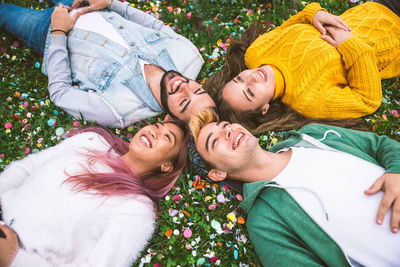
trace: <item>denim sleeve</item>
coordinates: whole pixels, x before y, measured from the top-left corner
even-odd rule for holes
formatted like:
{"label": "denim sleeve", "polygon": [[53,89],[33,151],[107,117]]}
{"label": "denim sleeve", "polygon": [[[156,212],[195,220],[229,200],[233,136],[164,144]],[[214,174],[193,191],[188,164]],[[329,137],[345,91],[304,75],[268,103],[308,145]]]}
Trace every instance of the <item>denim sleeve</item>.
{"label": "denim sleeve", "polygon": [[67,37],[63,35],[53,35],[51,37],[51,43],[49,47],[47,64],[48,76],[49,81],[48,86],[51,101],[75,117],[80,119],[82,117],[87,120],[95,121],[103,126],[116,127],[122,127],[123,125],[122,121],[105,99],[104,99],[93,90],[86,91],[80,90],[78,86],[72,85],[71,71],[69,63],[68,53],[66,45],[67,43]]}
{"label": "denim sleeve", "polygon": [[160,20],[142,11],[132,7],[128,2],[121,2],[118,0],[114,0],[109,8],[109,9],[118,13],[123,17],[128,20],[132,21],[145,27],[171,35],[179,35],[173,31],[170,27],[166,25]]}

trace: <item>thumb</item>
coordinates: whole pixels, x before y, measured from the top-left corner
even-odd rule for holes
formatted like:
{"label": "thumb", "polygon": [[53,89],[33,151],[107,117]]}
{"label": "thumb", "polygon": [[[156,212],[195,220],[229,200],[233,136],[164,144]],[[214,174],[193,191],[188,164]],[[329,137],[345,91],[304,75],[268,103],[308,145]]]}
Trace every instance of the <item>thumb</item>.
{"label": "thumb", "polygon": [[371,186],[371,187],[364,191],[364,193],[368,195],[372,195],[380,191],[383,185],[384,181],[384,179],[382,179],[382,176],[376,180]]}
{"label": "thumb", "polygon": [[82,11],[80,12],[76,12],[71,16],[73,17],[71,17],[74,22],[80,17],[78,16],[80,16],[85,13]]}

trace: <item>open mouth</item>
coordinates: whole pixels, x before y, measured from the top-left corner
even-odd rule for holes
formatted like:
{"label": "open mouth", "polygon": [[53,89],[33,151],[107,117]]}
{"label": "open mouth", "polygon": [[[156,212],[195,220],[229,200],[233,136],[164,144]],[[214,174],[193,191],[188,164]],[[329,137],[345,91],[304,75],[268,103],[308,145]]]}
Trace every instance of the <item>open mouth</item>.
{"label": "open mouth", "polygon": [[234,140],[233,144],[232,145],[232,149],[235,150],[237,149],[244,139],[243,137],[245,136],[244,133],[239,133]]}
{"label": "open mouth", "polygon": [[143,142],[148,148],[152,148],[152,144],[150,140],[151,139],[148,139],[145,135],[141,135],[140,138]]}

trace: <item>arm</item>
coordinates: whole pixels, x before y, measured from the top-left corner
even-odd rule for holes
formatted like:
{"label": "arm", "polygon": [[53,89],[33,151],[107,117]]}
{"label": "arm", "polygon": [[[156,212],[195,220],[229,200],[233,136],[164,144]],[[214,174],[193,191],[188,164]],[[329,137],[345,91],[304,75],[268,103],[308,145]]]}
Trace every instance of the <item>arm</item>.
{"label": "arm", "polygon": [[265,189],[259,194],[258,198],[252,207],[248,215],[247,226],[250,238],[254,246],[256,252],[264,266],[347,266],[349,265],[343,252],[340,248],[305,212],[293,199],[285,190],[272,188],[274,189]]}
{"label": "arm", "polygon": [[123,17],[128,20],[132,21],[143,26],[151,29],[169,34],[178,35],[170,27],[166,25],[160,20],[142,11],[132,7],[128,2],[121,2],[118,0],[113,0],[111,5],[109,9],[118,13]]}
{"label": "arm", "polygon": [[[336,119],[344,118],[348,112],[358,117],[373,113],[380,106],[382,97],[381,81],[376,63],[376,58],[373,49],[356,36],[352,36],[344,41],[340,44],[338,42],[337,50],[342,56],[344,67],[347,72],[347,85],[335,84],[332,86],[324,97],[326,101],[322,111],[326,110],[330,114],[334,114]],[[351,34],[348,32],[334,30],[334,33]],[[328,35],[323,38],[330,38]],[[328,30],[333,29],[329,27]]]}
{"label": "arm", "polygon": [[[302,133],[313,135],[313,133],[322,133],[328,130],[332,129],[339,133],[341,137],[334,138],[331,143],[327,141],[327,145],[334,147],[332,144],[338,144],[343,143],[343,147],[347,147],[350,153],[356,154],[364,153],[375,160],[380,165],[385,168],[386,172],[374,182],[370,188],[364,191],[366,195],[372,195],[382,190],[385,192],[378,209],[376,220],[377,224],[382,224],[384,216],[392,206],[391,223],[390,222],[392,233],[397,233],[399,229],[400,217],[400,143],[386,136],[380,136],[374,133],[360,131],[325,125],[311,124],[301,129]],[[312,136],[315,138],[321,138],[321,136]],[[363,159],[371,161],[364,156]]]}
{"label": "arm", "polygon": [[297,24],[305,24],[305,23],[309,24],[313,24],[313,19],[315,14],[320,10],[327,12],[326,10],[321,7],[319,3],[314,2],[307,5],[303,10],[296,14],[292,16],[287,20],[283,22],[279,28],[285,28],[292,25]]}
{"label": "arm", "polygon": [[106,222],[98,222],[104,225],[104,230],[101,236],[99,236],[96,244],[88,257],[87,265],[100,267],[117,266],[131,266],[140,253],[146,246],[151,237],[155,227],[155,215],[152,204],[147,204],[140,202],[140,198],[137,200],[124,200],[115,206],[109,204],[107,213],[110,219]]}
{"label": "arm", "polygon": [[6,168],[0,175],[0,197],[6,192],[22,185],[29,177],[35,170],[44,164],[50,159],[56,156],[59,150],[60,145],[57,145],[34,154],[30,154],[23,159],[13,162],[9,165]]}
{"label": "arm", "polygon": [[80,90],[78,86],[72,86],[71,71],[69,64],[68,52],[66,47],[67,41],[67,37],[63,35],[52,35],[51,44],[49,48],[48,61],[48,77],[49,81],[48,88],[51,100],[58,106],[62,108],[75,117],[80,119],[81,115],[86,119],[95,121],[101,125],[115,127],[121,127],[122,123],[118,119],[109,105],[94,91],[86,91]]}

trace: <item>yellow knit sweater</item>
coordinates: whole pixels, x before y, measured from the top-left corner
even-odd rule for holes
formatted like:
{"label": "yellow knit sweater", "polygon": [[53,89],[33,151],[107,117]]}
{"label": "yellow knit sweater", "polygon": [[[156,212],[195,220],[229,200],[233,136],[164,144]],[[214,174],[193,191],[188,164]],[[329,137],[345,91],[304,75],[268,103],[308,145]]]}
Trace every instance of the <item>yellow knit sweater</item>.
{"label": "yellow knit sweater", "polygon": [[320,38],[321,34],[312,24],[312,20],[315,13],[322,9],[318,2],[307,5],[304,10],[293,16],[277,28],[257,38],[246,51],[245,58],[246,65],[250,68],[257,68],[263,65],[274,65],[281,71],[285,81],[284,89],[276,89],[274,98],[280,97],[282,101],[290,106],[303,115],[315,118],[327,118],[336,119],[360,117],[374,112],[381,104],[382,92],[380,79],[400,76],[400,18],[384,6],[374,2],[368,2],[348,10],[340,16],[352,29],[353,36],[341,44],[337,49]]}

